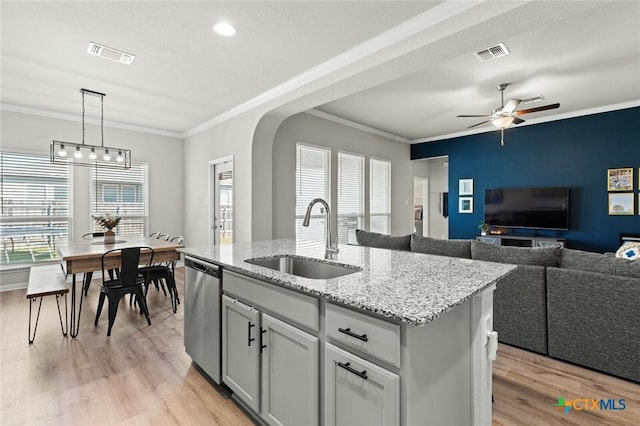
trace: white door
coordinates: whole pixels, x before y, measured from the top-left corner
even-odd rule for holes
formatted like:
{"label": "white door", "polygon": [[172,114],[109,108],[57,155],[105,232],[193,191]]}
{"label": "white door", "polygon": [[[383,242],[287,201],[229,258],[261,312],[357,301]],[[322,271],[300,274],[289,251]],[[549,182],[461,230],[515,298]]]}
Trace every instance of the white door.
{"label": "white door", "polygon": [[210,242],[215,245],[234,243],[234,217],[233,168],[233,158],[229,157],[220,160],[216,160],[210,163],[210,200],[213,200],[210,204]]}
{"label": "white door", "polygon": [[262,343],[263,347],[262,358],[262,416],[269,425],[313,426],[318,425],[319,419],[319,367],[318,338],[266,314],[262,314]]}
{"label": "white door", "polygon": [[260,413],[259,386],[260,336],[259,311],[223,294],[222,307],[222,321],[223,327],[222,340],[222,366],[223,382],[244,402],[257,413]]}
{"label": "white door", "polygon": [[400,379],[398,375],[358,357],[327,342],[325,352],[325,425],[330,426],[375,426],[400,425]]}

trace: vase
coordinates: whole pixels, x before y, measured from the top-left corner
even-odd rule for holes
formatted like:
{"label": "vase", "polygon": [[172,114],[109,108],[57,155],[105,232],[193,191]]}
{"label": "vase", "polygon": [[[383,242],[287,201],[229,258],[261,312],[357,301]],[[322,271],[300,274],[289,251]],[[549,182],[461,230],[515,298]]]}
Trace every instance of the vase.
{"label": "vase", "polygon": [[110,230],[109,230],[105,232],[104,237],[104,243],[107,244],[114,244],[116,235],[114,231]]}

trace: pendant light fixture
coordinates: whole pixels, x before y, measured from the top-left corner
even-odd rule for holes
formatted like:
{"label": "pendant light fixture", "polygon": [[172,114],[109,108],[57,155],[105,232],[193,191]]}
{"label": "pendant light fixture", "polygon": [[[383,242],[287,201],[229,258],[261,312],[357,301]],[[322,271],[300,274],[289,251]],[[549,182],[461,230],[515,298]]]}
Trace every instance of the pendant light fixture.
{"label": "pendant light fixture", "polygon": [[[53,140],[50,147],[50,159],[51,163],[84,166],[91,166],[107,168],[126,169],[131,168],[131,150],[122,148],[108,147],[104,146],[104,98],[106,94],[85,89],[81,89],[82,97],[82,144],[70,142]],[[85,94],[100,97],[101,107],[101,120],[100,125],[101,141],[101,145],[91,145],[85,144]],[[117,156],[113,157],[112,153],[117,153]]]}

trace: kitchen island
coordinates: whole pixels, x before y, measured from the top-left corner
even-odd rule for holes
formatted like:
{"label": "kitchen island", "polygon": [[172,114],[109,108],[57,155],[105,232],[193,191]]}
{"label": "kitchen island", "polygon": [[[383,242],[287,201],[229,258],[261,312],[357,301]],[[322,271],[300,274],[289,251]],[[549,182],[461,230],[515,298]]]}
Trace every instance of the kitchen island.
{"label": "kitchen island", "polygon": [[[373,424],[390,425],[449,424],[491,424],[491,357],[498,341],[492,331],[492,293],[495,283],[516,266],[414,253],[345,245],[335,260],[324,261],[324,245],[320,243],[274,240],[212,247],[188,247],[181,250],[187,257],[222,267],[221,339],[222,382],[232,390],[238,401],[252,412],[258,421],[270,424]],[[247,262],[280,255],[308,258],[345,265],[347,275],[326,279],[305,278]],[[185,294],[185,328],[189,309],[189,297]]]}

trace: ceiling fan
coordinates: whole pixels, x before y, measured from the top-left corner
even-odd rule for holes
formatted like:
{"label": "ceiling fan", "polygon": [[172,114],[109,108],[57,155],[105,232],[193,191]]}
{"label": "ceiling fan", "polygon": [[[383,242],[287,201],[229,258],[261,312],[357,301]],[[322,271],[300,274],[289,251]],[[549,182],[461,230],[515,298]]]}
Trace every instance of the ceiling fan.
{"label": "ceiling fan", "polygon": [[501,145],[504,146],[504,129],[513,123],[514,124],[519,124],[525,121],[517,116],[526,114],[548,110],[557,108],[561,105],[558,103],[532,108],[521,110],[516,110],[517,106],[523,101],[519,99],[510,99],[505,106],[504,99],[504,91],[509,84],[507,83],[500,83],[497,87],[501,94],[501,106],[493,110],[491,114],[486,115],[459,115],[456,117],[487,117],[488,119],[479,123],[467,127],[471,128],[490,122],[496,127],[501,130]]}

